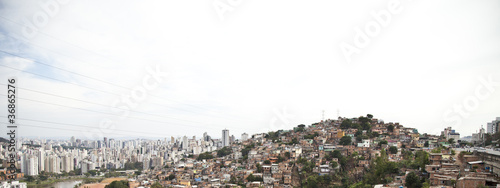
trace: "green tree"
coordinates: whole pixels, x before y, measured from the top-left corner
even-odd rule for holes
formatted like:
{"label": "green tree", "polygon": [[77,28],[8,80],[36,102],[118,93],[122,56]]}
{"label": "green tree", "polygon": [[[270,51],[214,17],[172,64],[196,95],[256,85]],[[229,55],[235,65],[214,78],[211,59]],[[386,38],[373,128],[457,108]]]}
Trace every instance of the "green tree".
{"label": "green tree", "polygon": [[142,172],[140,171],[136,171],[133,173],[137,176],[142,174]]}
{"label": "green tree", "polygon": [[128,188],[128,182],[124,180],[120,180],[122,181],[114,181],[109,184],[104,187],[106,188]]}
{"label": "green tree", "polygon": [[373,115],[371,114],[367,114],[367,117],[371,119],[373,118]]}
{"label": "green tree", "polygon": [[222,157],[228,155],[232,153],[232,150],[228,147],[223,147],[223,148],[217,151],[217,155],[218,157]]}
{"label": "green tree", "polygon": [[26,180],[26,181],[30,182],[34,182],[35,181],[35,177],[31,176],[27,175],[29,176],[25,176]]}
{"label": "green tree", "polygon": [[343,157],[340,151],[338,150],[334,150],[331,155],[332,155],[333,158],[338,158],[339,160],[342,156]]}
{"label": "green tree", "polygon": [[368,171],[365,176],[364,179],[366,183],[371,185],[378,184],[383,184],[387,183],[391,180],[387,177],[392,177],[388,175],[392,175],[400,173],[399,172],[399,167],[397,163],[389,161],[385,150],[383,148],[381,151],[381,155],[375,158],[370,165],[370,169],[368,169]]}
{"label": "green tree", "polygon": [[424,147],[429,147],[429,141],[427,141],[424,143]]}
{"label": "green tree", "polygon": [[347,119],[343,121],[340,126],[341,129],[346,129],[350,128],[352,123],[351,120]]}
{"label": "green tree", "polygon": [[384,144],[388,144],[388,141],[386,140],[381,140],[378,144],[378,146],[382,146]]}
{"label": "green tree", "polygon": [[152,185],[151,184],[151,188],[163,188],[163,186],[159,183],[157,182]]}
{"label": "green tree", "polygon": [[46,181],[48,178],[48,176],[46,175],[39,175],[39,179],[42,181]]}
{"label": "green tree", "polygon": [[318,136],[319,136],[319,133],[315,132],[312,134],[311,134],[304,136],[304,139],[313,139]]}
{"label": "green tree", "polygon": [[350,128],[354,129],[358,129],[358,130],[362,129],[362,126],[360,124],[356,123],[352,123],[350,127]]}
{"label": "green tree", "polygon": [[369,118],[361,116],[361,117],[358,118],[358,121],[362,123],[361,124],[367,123],[371,123],[371,120]]}
{"label": "green tree", "polygon": [[292,140],[291,144],[298,144],[299,142],[297,138],[292,138]]}
{"label": "green tree", "polygon": [[[214,158],[213,155],[207,152],[203,153],[199,155],[198,154],[197,160],[200,161],[204,159],[212,159]],[[248,155],[248,152],[247,153]]]}
{"label": "green tree", "polygon": [[98,171],[96,170],[89,170],[88,173],[89,173],[93,176],[95,176],[96,175]]}
{"label": "green tree", "polygon": [[372,186],[368,184],[365,184],[365,183],[361,181],[361,182],[356,183],[348,187],[351,188],[372,188]]}
{"label": "green tree", "polygon": [[260,177],[253,176],[253,174],[249,174],[251,175],[247,176],[247,180],[250,182],[257,181],[262,181],[264,180]]}
{"label": "green tree", "polygon": [[298,125],[298,128],[296,130],[296,132],[303,132],[305,129],[305,125],[303,124]]}
{"label": "green tree", "polygon": [[244,149],[241,150],[242,154],[243,157],[248,156],[249,151],[255,147],[255,145],[253,144],[249,144],[251,145],[246,145]]}
{"label": "green tree", "polygon": [[280,163],[284,161],[286,159],[281,156],[278,156],[277,159],[277,163]]}
{"label": "green tree", "polygon": [[342,145],[350,145],[352,141],[352,138],[349,136],[344,136],[340,139],[339,144]]}
{"label": "green tree", "polygon": [[291,156],[290,152],[286,151],[288,152],[285,152],[285,156],[288,160]]}
{"label": "green tree", "polygon": [[425,151],[420,150],[415,152],[415,159],[411,165],[413,169],[417,169],[419,168],[423,171],[425,171],[425,165],[430,164],[429,159],[429,153],[428,153]]}
{"label": "green tree", "polygon": [[397,154],[398,150],[398,148],[394,146],[392,146],[389,148],[389,152],[393,154]]}
{"label": "green tree", "polygon": [[318,185],[318,177],[316,176],[309,176],[307,179],[307,188],[316,188],[320,187]]}
{"label": "green tree", "polygon": [[394,130],[394,126],[393,125],[389,125],[387,128],[388,132],[393,132]]}
{"label": "green tree", "polygon": [[455,144],[455,142],[454,138],[450,138],[449,140],[448,138],[448,143],[451,145]]}
{"label": "green tree", "polygon": [[257,172],[260,173],[264,170],[263,169],[259,163],[256,164]]}
{"label": "green tree", "polygon": [[441,152],[441,147],[438,147],[433,149],[432,148],[431,153],[441,153],[442,151]]}
{"label": "green tree", "polygon": [[425,181],[427,182],[422,183],[422,188],[430,188],[430,186],[429,182]]}
{"label": "green tree", "polygon": [[265,159],[264,164],[271,164],[270,160],[266,160]]}
{"label": "green tree", "polygon": [[172,180],[176,178],[177,177],[173,174],[171,174],[167,177],[165,178],[168,180]]}
{"label": "green tree", "polygon": [[379,137],[379,133],[377,132],[372,132],[370,138],[375,138]]}
{"label": "green tree", "polygon": [[371,127],[370,123],[366,122],[363,122],[361,125],[362,129],[365,130],[370,130],[371,128]]}
{"label": "green tree", "polygon": [[407,186],[409,188],[421,188],[422,186],[422,184],[420,178],[414,173],[416,172],[410,172],[406,177],[406,181],[405,186]]}
{"label": "green tree", "polygon": [[338,163],[334,161],[332,161],[331,160],[330,165],[332,168],[337,168],[338,167]]}

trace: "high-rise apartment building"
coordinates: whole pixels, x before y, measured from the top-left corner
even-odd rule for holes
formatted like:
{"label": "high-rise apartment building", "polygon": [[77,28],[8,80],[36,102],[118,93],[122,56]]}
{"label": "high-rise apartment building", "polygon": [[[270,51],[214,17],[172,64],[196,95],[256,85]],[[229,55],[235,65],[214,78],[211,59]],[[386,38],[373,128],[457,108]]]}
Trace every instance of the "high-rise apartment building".
{"label": "high-rise apartment building", "polygon": [[183,150],[187,150],[188,148],[188,140],[187,136],[184,136],[182,140],[182,148]]}
{"label": "high-rise apartment building", "polygon": [[230,145],[230,141],[229,130],[225,129],[223,130],[222,131],[222,147],[225,147]]}
{"label": "high-rise apartment building", "polygon": [[247,133],[243,133],[241,136],[241,141],[245,141],[248,140],[248,134]]}
{"label": "high-rise apartment building", "polygon": [[492,134],[494,134],[499,131],[498,130],[500,127],[500,117],[497,117],[496,119],[491,122],[487,123],[487,133]]}

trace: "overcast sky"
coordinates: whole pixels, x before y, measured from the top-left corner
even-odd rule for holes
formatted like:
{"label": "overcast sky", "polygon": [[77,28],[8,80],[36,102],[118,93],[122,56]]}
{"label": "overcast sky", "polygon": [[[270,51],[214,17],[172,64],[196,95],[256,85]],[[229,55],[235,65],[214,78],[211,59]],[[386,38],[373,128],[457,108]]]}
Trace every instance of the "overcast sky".
{"label": "overcast sky", "polygon": [[[287,0],[265,1],[230,0],[186,1],[98,1],[50,0],[38,1],[1,0],[0,5],[0,81],[2,89],[0,115],[3,122],[7,122],[7,78],[17,78],[17,115],[21,137],[75,137],[85,139],[94,139],[102,137],[140,137],[201,136],[205,131],[214,138],[220,138],[222,129],[226,128],[239,139],[242,132],[252,133],[289,129],[300,124],[311,124],[328,118],[364,116],[369,113],[387,122],[398,122],[408,127],[415,127],[421,132],[437,134],[449,125],[466,137],[500,115],[500,3],[494,0],[476,1],[368,1],[303,1]],[[6,132],[5,124],[1,124],[1,131]]]}

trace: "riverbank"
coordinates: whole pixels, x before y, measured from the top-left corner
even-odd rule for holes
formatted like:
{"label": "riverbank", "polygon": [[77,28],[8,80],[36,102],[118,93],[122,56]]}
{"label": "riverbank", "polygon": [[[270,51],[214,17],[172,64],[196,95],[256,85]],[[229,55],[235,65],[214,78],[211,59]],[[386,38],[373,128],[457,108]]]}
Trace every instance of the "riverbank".
{"label": "riverbank", "polygon": [[103,188],[107,185],[114,181],[128,180],[126,179],[128,178],[122,177],[115,178],[117,177],[113,178],[107,178],[103,180],[99,183],[94,183],[84,184],[79,187],[80,188]]}
{"label": "riverbank", "polygon": [[35,182],[20,181],[26,183],[28,188],[32,188],[45,187],[59,183],[66,182],[73,182],[78,181],[83,184],[83,183],[87,182],[88,183],[95,182],[99,182],[105,179],[103,178],[96,178],[78,177],[71,177],[73,178],[59,179],[50,179],[43,181],[33,181]]}
{"label": "riverbank", "polygon": [[59,181],[54,183],[36,184],[32,184],[27,186],[27,188],[74,188],[74,187],[82,184],[82,180],[67,180],[65,181]]}

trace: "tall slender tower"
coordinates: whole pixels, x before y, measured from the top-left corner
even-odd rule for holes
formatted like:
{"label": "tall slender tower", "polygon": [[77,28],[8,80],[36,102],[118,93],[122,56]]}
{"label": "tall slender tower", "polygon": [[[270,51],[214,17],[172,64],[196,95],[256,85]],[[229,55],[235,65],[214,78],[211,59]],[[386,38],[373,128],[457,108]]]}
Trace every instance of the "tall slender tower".
{"label": "tall slender tower", "polygon": [[222,131],[222,146],[225,147],[230,145],[229,130],[225,129],[223,130]]}
{"label": "tall slender tower", "polygon": [[187,150],[188,148],[188,140],[187,136],[183,136],[182,145],[182,149]]}
{"label": "tall slender tower", "polygon": [[38,164],[39,172],[44,171],[45,171],[45,158],[44,158],[45,156],[43,148],[40,148],[38,154]]}

